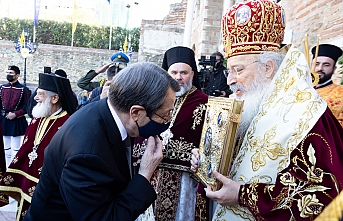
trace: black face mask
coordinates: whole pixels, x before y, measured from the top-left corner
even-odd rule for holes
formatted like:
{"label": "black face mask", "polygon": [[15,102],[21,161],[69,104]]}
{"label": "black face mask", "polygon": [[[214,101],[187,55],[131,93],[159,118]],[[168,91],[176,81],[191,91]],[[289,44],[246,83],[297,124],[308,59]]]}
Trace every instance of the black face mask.
{"label": "black face mask", "polygon": [[8,74],[6,77],[9,82],[13,82],[15,79],[13,75]]}
{"label": "black face mask", "polygon": [[145,138],[149,138],[149,136],[153,136],[158,135],[163,132],[169,128],[170,122],[166,124],[161,124],[154,121],[150,119],[150,122],[145,125],[141,127],[138,124],[136,120],[136,122],[139,131],[139,135]]}

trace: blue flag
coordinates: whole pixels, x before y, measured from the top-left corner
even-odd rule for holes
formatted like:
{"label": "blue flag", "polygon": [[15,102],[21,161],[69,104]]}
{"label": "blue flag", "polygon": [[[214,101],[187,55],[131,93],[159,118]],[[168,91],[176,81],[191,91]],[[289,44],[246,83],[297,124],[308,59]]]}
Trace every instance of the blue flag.
{"label": "blue flag", "polygon": [[38,19],[40,10],[40,1],[42,0],[35,0],[34,3],[34,20],[33,25],[36,26],[37,26]]}
{"label": "blue flag", "polygon": [[15,48],[18,53],[20,53],[21,48],[20,39],[20,37],[16,42]]}
{"label": "blue flag", "polygon": [[31,40],[29,40],[26,47],[28,48],[26,49],[28,49],[30,54],[33,53],[33,46],[31,42]]}
{"label": "blue flag", "polygon": [[132,47],[130,45],[129,49],[128,53],[129,51],[129,54],[130,60],[132,57]]}
{"label": "blue flag", "polygon": [[110,0],[107,1],[110,3]]}

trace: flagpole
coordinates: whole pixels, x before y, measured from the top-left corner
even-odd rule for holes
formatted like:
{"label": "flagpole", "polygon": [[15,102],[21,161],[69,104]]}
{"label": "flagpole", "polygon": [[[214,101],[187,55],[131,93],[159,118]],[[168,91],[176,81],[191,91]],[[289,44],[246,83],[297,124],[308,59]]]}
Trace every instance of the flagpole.
{"label": "flagpole", "polygon": [[74,29],[75,15],[75,0],[74,1],[73,15],[72,30],[72,36],[71,45],[73,48],[74,36]]}
{"label": "flagpole", "polygon": [[112,35],[112,31],[113,17],[113,1],[114,0],[110,1],[110,17],[111,15],[110,24],[110,28],[109,43],[109,50],[111,50]]}
{"label": "flagpole", "polygon": [[75,33],[77,23],[76,22],[76,0],[74,0],[73,16],[72,31],[72,36],[71,45],[73,48],[74,36],[74,31]]}
{"label": "flagpole", "polygon": [[34,26],[33,29],[33,42],[35,42],[36,34],[36,26]]}

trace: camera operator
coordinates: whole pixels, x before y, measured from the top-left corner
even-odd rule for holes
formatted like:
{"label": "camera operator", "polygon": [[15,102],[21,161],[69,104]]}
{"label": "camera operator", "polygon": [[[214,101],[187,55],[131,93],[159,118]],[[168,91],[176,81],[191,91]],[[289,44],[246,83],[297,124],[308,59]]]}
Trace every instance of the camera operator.
{"label": "camera operator", "polygon": [[223,71],[227,69],[223,66],[224,59],[223,55],[219,52],[216,52],[211,55],[216,57],[216,61],[213,70],[210,74],[205,92],[207,94],[211,96],[229,97],[229,96],[232,92],[227,84],[227,80],[223,72]]}

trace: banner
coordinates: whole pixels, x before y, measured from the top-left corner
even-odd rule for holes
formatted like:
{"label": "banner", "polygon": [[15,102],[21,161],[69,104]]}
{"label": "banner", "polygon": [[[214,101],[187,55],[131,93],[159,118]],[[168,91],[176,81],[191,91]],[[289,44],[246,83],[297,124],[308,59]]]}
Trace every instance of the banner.
{"label": "banner", "polygon": [[16,43],[15,48],[18,53],[20,53],[21,47],[20,43],[20,39],[19,37],[17,42],[16,40]]}
{"label": "banner", "polygon": [[22,45],[23,45],[23,44],[25,40],[24,30],[23,30],[19,40],[19,44]]}
{"label": "banner", "polygon": [[126,36],[125,41],[123,47],[124,52],[126,53],[128,48],[128,40]]}
{"label": "banner", "polygon": [[37,26],[38,20],[40,9],[40,4],[41,0],[34,0],[34,19],[33,26]]}
{"label": "banner", "polygon": [[132,58],[132,47],[130,45],[129,50],[130,51],[128,51],[130,59]]}

